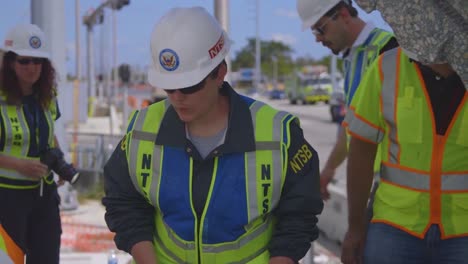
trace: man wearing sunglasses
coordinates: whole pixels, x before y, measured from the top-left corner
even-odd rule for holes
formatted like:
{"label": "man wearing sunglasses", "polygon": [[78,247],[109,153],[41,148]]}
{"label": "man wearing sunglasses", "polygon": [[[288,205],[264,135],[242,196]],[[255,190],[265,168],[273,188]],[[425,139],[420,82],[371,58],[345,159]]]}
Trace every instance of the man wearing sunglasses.
{"label": "man wearing sunglasses", "polygon": [[102,199],[106,209],[106,220],[110,230],[116,233],[115,240],[117,247],[132,254],[137,263],[255,263],[288,264],[297,263],[308,251],[311,242],[318,237],[317,216],[321,212],[323,205],[319,190],[318,155],[305,139],[297,117],[250,98],[238,94],[224,79],[227,72],[225,57],[229,55],[231,42],[214,17],[201,7],[171,9],[155,26],[151,38],[152,67],[149,72],[149,82],[154,86],[165,90],[169,98],[136,112],[130,117],[127,133],[104,168],[106,196]]}
{"label": "man wearing sunglasses", "polygon": [[[346,108],[350,105],[353,97],[364,74],[368,66],[382,53],[398,46],[398,43],[391,33],[375,27],[372,23],[363,21],[358,15],[357,9],[353,7],[351,0],[297,0],[297,9],[302,21],[302,30],[310,29],[314,35],[317,42],[330,49],[334,55],[342,54],[344,61],[344,87]],[[328,184],[333,180],[336,170],[343,162],[346,158],[348,152],[347,145],[348,140],[345,131],[340,124],[338,133],[337,140],[321,173],[321,192],[324,199],[330,199],[330,194],[327,188]],[[375,171],[378,172],[377,166]]]}

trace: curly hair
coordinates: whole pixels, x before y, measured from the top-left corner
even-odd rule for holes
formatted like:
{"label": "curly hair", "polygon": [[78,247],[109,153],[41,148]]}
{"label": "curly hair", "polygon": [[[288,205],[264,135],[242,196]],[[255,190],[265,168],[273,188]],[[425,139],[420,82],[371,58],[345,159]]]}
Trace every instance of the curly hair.
{"label": "curly hair", "polygon": [[[14,104],[19,105],[23,96],[22,91],[18,89],[19,85],[18,78],[11,64],[16,60],[17,54],[13,52],[8,52],[4,54],[2,64],[0,67],[0,89],[5,96],[8,104]],[[37,99],[42,108],[46,109],[49,107],[52,100],[56,95],[56,72],[49,59],[44,59],[42,65],[41,73],[39,79],[32,85]]]}

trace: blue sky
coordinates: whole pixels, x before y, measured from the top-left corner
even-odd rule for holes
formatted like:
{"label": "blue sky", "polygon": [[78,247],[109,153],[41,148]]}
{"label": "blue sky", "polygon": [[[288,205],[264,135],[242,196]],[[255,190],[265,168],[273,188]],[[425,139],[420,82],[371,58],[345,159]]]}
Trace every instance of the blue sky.
{"label": "blue sky", "polygon": [[[124,7],[117,15],[117,32],[118,64],[124,62],[134,65],[146,66],[150,63],[149,43],[150,35],[154,25],[164,13],[173,7],[182,6],[192,6],[196,5],[205,7],[209,12],[213,13],[213,0],[131,0],[129,5]],[[317,43],[310,31],[301,31],[301,24],[295,8],[296,0],[260,0],[260,36],[262,40],[276,40],[285,42],[293,48],[295,57],[300,56],[308,56],[314,58],[319,58],[331,54],[328,50]],[[229,34],[234,43],[231,53],[231,57],[247,43],[247,39],[255,36],[255,0],[230,0],[230,30]],[[18,23],[25,23],[30,22],[30,0],[3,1],[0,11],[0,35],[3,43],[4,37],[9,28]],[[67,70],[74,72],[75,43],[75,0],[63,0],[65,2],[67,61]],[[95,28],[95,50],[104,50],[101,55],[97,55],[96,59],[97,63],[110,57],[110,44],[111,32],[110,19],[103,25]],[[378,12],[367,14],[359,10],[362,18],[388,30],[390,29]],[[87,10],[100,4],[101,0],[80,0],[81,15],[85,14]],[[85,27],[81,26],[81,52],[85,54]],[[101,62],[102,66],[107,62]]]}

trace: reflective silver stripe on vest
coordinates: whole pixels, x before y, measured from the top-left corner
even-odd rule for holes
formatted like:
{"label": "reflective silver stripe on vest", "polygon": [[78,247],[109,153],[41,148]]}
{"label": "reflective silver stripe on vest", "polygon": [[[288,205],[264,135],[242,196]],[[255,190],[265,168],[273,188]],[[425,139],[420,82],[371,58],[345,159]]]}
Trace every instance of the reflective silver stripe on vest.
{"label": "reflective silver stripe on vest", "polygon": [[280,150],[280,143],[279,145],[277,141],[264,141],[260,142],[256,142],[256,150]]}
{"label": "reflective silver stripe on vest", "polygon": [[157,243],[156,247],[158,247],[163,251],[172,259],[177,263],[186,264],[186,263],[188,264],[188,262],[185,262],[181,259],[175,254],[170,251],[165,245],[160,238],[156,235],[155,234],[154,239],[155,239]]}
{"label": "reflective silver stripe on vest", "polygon": [[441,189],[444,191],[467,191],[468,189],[468,174],[443,174],[442,177]]}
{"label": "reflective silver stripe on vest", "polygon": [[[273,123],[273,141],[264,142],[256,141],[256,146],[262,147],[256,150],[272,150],[273,164],[273,181],[272,200],[271,204],[274,208],[279,200],[281,189],[282,171],[281,144],[281,134],[283,125],[282,120],[289,114],[281,111],[275,115]],[[256,177],[257,175],[257,169],[256,152],[248,152],[246,154],[248,185],[250,195],[256,194],[258,189],[257,186],[258,181]],[[253,197],[248,197],[249,210],[248,217],[250,223],[260,215],[261,210],[258,206],[257,196]],[[259,101],[256,101],[251,105],[250,109],[252,121],[254,125],[254,134],[257,130],[256,125],[257,125],[256,118],[258,112],[265,104]]]}
{"label": "reflective silver stripe on vest", "polygon": [[[138,190],[142,195],[146,197],[142,189],[139,185],[136,173],[137,173],[137,164],[138,150],[139,142],[143,139],[139,139],[138,136],[143,134],[147,136],[146,132],[141,132],[147,113],[147,109],[141,109],[137,115],[136,120],[134,124],[133,130],[132,132],[132,138],[128,147],[130,148],[129,157],[129,172],[131,180],[136,190]],[[133,135],[136,131],[136,139]]]}
{"label": "reflective silver stripe on vest", "polygon": [[381,179],[385,180],[392,183],[405,187],[425,191],[429,191],[430,187],[430,174],[422,174],[414,172],[409,171],[405,171],[397,168],[392,167],[382,164],[381,169]]}
{"label": "reflective silver stripe on vest", "polygon": [[396,109],[395,110],[396,91],[397,82],[398,84],[396,69],[397,71],[397,58],[399,54],[397,49],[393,49],[388,51],[383,54],[382,63],[383,81],[381,95],[383,104],[382,109],[384,118],[387,122],[389,126],[389,162],[395,164],[399,163],[398,160],[398,156],[400,152],[400,148],[398,143],[397,134],[396,121],[394,116]]}
{"label": "reflective silver stripe on vest", "polygon": [[159,193],[159,189],[158,187],[161,176],[161,171],[160,169],[162,165],[161,162],[162,152],[163,148],[161,146],[155,145],[153,151],[153,156],[152,175],[152,179],[150,187],[150,199],[152,203],[156,208],[160,208],[158,201]]}
{"label": "reflective silver stripe on vest", "polygon": [[[203,251],[209,253],[219,253],[231,250],[237,250],[243,247],[249,243],[254,239],[265,232],[268,228],[271,222],[271,217],[268,217],[265,222],[260,225],[254,232],[250,233],[247,235],[238,240],[234,243],[230,243],[222,244],[217,246],[209,245],[204,245],[203,247]],[[265,248],[261,250],[259,250],[260,253],[265,251],[267,247],[266,245]]]}
{"label": "reflective silver stripe on vest", "polygon": [[[248,194],[257,194],[256,165],[256,153],[254,150],[253,152],[249,152],[245,154],[246,159],[247,167],[246,175],[248,179],[247,183],[248,185]],[[249,213],[248,211],[249,222],[259,216],[259,210],[257,201],[257,197],[248,197],[248,207]],[[256,114],[258,111],[264,104],[256,100],[250,108],[252,121],[256,125]],[[254,132],[255,134],[255,127]]]}
{"label": "reflective silver stripe on vest", "polygon": [[277,146],[281,147],[277,150],[273,147],[270,149],[274,151],[273,152],[273,170],[274,168],[273,179],[274,185],[273,185],[272,207],[274,209],[279,202],[281,193],[282,184],[283,164],[281,146],[282,139],[283,123],[284,118],[289,115],[288,113],[283,111],[279,111],[274,117],[273,130],[273,140],[278,142]]}
{"label": "reflective silver stripe on vest", "polygon": [[6,178],[23,180],[38,181],[38,179],[33,179],[35,178],[28,177],[14,170],[10,170],[2,168],[0,168],[0,174],[1,176]]}
{"label": "reflective silver stripe on vest", "polygon": [[156,134],[154,133],[147,132],[143,131],[135,130],[132,133],[132,139],[140,140],[145,141],[152,141],[154,142],[156,138]]}
{"label": "reflective silver stripe on vest", "polygon": [[164,222],[163,223],[165,230],[164,230],[167,234],[170,239],[180,248],[184,250],[194,250],[195,248],[195,243],[193,242],[187,242],[185,243],[181,241],[173,235],[173,232],[171,228]]}
{"label": "reflective silver stripe on vest", "polygon": [[[383,164],[381,168],[381,178],[389,182],[408,188],[415,189],[423,191],[430,191],[430,177],[429,173],[425,174],[403,170],[385,165]],[[468,190],[468,174],[444,174],[441,178],[441,191],[464,191]]]}
{"label": "reflective silver stripe on vest", "polygon": [[353,132],[373,142],[378,143],[382,141],[384,136],[384,133],[383,133],[378,129],[369,125],[369,124],[365,122],[361,119],[357,117],[356,118],[355,112],[353,110],[346,112],[346,123],[348,123],[348,128],[350,132]]}

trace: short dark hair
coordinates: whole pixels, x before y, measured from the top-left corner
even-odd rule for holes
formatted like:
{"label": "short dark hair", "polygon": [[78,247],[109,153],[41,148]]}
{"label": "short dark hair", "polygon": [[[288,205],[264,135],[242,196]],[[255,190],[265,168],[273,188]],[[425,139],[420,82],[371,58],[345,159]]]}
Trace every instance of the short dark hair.
{"label": "short dark hair", "polygon": [[220,67],[222,66],[220,65],[225,65],[227,68],[227,64],[225,60],[224,60],[214,68],[203,80],[196,84],[192,86],[188,87],[185,88],[189,88],[202,86],[204,85],[207,78],[209,78],[214,79],[218,77]]}
{"label": "short dark hair", "polygon": [[[4,54],[2,64],[0,68],[0,89],[3,90],[6,100],[10,104],[20,104],[23,94],[19,88],[18,79],[14,70],[11,65],[16,60],[17,54],[10,51]],[[41,73],[39,78],[33,86],[35,92],[38,100],[42,108],[44,109],[48,108],[52,100],[52,98],[56,96],[56,72],[49,59],[43,59]]]}
{"label": "short dark hair", "polygon": [[352,1],[350,0],[343,0],[345,1],[341,1],[327,12],[324,16],[330,17],[337,12],[342,8],[346,8],[351,16],[353,17],[357,17],[358,16],[358,12],[357,9],[352,6]]}

